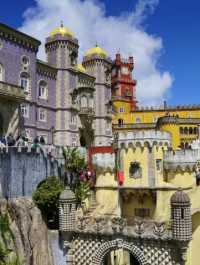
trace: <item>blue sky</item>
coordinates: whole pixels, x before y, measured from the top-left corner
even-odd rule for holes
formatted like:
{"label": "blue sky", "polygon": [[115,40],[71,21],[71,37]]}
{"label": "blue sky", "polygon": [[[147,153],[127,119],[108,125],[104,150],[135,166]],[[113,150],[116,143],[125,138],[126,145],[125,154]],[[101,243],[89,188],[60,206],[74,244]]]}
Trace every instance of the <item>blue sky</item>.
{"label": "blue sky", "polygon": [[[161,100],[167,98],[169,104],[195,104],[200,103],[200,48],[200,15],[200,1],[196,0],[184,1],[176,0],[160,0],[153,11],[139,27],[142,27],[142,30],[151,36],[162,39],[163,46],[159,51],[160,56],[156,63],[157,70],[169,72],[173,82],[171,86],[163,96],[158,98]],[[1,2],[0,17],[1,21],[17,28],[21,27],[24,23],[23,13],[31,6],[36,6],[36,2],[32,0],[8,1],[10,0]],[[105,16],[115,16],[116,18],[122,14],[130,14],[138,1],[134,0],[133,1],[129,0],[117,1],[105,0],[100,2],[105,4]],[[148,92],[148,87],[143,90]],[[136,67],[138,62],[139,58],[137,58]],[[124,47],[120,47],[121,51]]]}

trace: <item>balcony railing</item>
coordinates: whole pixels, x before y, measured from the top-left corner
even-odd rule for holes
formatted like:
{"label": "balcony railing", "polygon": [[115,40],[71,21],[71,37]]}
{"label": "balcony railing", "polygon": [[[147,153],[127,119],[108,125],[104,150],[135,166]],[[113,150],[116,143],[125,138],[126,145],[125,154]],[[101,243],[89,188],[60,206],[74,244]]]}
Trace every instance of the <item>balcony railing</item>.
{"label": "balcony railing", "polygon": [[11,100],[14,100],[21,101],[25,100],[25,94],[22,88],[19,86],[7,83],[0,81],[0,97],[5,97]]}
{"label": "balcony railing", "polygon": [[95,113],[94,114],[94,109],[90,107],[80,107],[79,115],[92,115],[92,117]]}

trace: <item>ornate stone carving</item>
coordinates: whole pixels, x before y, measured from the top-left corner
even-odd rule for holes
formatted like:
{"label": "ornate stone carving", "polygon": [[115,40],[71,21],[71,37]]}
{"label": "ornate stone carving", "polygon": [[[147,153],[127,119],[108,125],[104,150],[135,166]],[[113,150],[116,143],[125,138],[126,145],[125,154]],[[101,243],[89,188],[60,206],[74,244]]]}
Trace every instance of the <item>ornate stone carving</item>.
{"label": "ornate stone carving", "polygon": [[103,230],[104,226],[106,225],[106,221],[105,218],[101,217],[96,217],[95,220],[95,227],[97,232],[101,232],[99,231]]}
{"label": "ornate stone carving", "polygon": [[153,230],[154,234],[158,236],[158,237],[162,237],[165,233],[166,229],[166,224],[163,222],[155,222],[153,228]]}
{"label": "ornate stone carving", "polygon": [[139,235],[142,235],[143,234],[145,229],[144,228],[144,221],[142,220],[136,220],[135,223],[134,231]]}
{"label": "ornate stone carving", "polygon": [[113,218],[112,218],[111,222],[111,226],[114,233],[119,233],[123,231],[126,224],[126,220],[123,218],[119,217],[115,217]]}

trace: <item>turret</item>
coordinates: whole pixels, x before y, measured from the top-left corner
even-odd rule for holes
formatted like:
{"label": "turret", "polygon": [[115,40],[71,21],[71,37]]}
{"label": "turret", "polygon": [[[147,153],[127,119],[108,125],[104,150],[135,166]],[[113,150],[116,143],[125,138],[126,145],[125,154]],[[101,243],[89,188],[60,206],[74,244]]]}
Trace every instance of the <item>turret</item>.
{"label": "turret", "polygon": [[125,108],[124,112],[128,112],[133,111],[137,108],[136,93],[136,80],[133,79],[132,74],[134,66],[134,61],[132,56],[128,56],[130,57],[126,59],[121,58],[121,56],[119,52],[118,52],[114,61],[112,68],[112,94],[114,106],[117,108],[124,106]]}
{"label": "turret", "polygon": [[181,188],[180,187],[178,191],[172,195],[171,200],[171,213],[172,231],[172,235],[174,240],[180,241],[184,243],[185,242],[186,243],[190,241],[192,236],[192,230],[191,209],[191,205],[190,200],[187,194],[183,192]]}
{"label": "turret", "polygon": [[63,232],[69,232],[73,231],[74,226],[75,222],[76,204],[76,200],[75,195],[71,190],[69,187],[66,187],[64,191],[61,194],[59,200],[59,230]]}
{"label": "turret", "polygon": [[79,44],[78,46],[78,41],[75,37],[75,35],[71,30],[66,27],[65,28],[62,22],[61,23],[60,27],[56,28],[51,32],[49,37],[47,37],[45,47],[47,58],[48,63],[58,68],[64,69],[75,66],[77,63],[78,52]]}
{"label": "turret", "polygon": [[83,61],[83,65],[85,68],[87,73],[91,75],[96,78],[95,85],[94,105],[95,107],[95,119],[94,123],[95,131],[95,146],[103,146],[110,145],[112,137],[112,122],[111,99],[111,70],[112,62],[108,56],[107,52],[103,49],[97,45],[96,46],[88,50],[85,54]]}

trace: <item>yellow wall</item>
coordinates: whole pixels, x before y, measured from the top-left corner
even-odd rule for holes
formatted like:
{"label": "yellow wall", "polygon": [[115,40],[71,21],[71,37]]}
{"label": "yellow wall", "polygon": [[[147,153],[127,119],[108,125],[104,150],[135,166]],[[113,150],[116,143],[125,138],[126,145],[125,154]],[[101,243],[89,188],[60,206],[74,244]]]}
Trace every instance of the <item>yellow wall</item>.
{"label": "yellow wall", "polygon": [[[115,215],[121,215],[127,218],[128,224],[130,224],[134,217],[136,208],[146,208],[150,209],[150,218],[155,220],[168,222],[170,225],[170,199],[172,195],[178,187],[187,188],[192,188],[186,190],[187,193],[191,200],[192,212],[197,211],[192,217],[193,233],[193,237],[188,250],[187,265],[199,265],[199,260],[198,255],[200,243],[200,186],[197,187],[193,172],[186,170],[184,172],[176,170],[167,172],[162,169],[158,171],[156,167],[156,159],[160,159],[163,160],[163,148],[161,147],[154,146],[150,153],[147,146],[143,147],[138,146],[134,148],[130,147],[121,151],[122,166],[125,174],[125,181],[122,187],[126,187],[121,196],[117,188],[118,183],[116,181],[114,173],[103,173],[99,172],[97,175],[97,190],[96,194],[98,205],[96,212],[97,215],[104,214],[108,216]],[[156,191],[154,191],[154,197],[151,189],[148,189],[149,185],[148,178],[148,164],[149,154],[152,154],[156,184]],[[129,171],[130,163],[134,161],[139,162],[142,168],[142,178],[134,179],[129,176]],[[135,190],[130,188],[135,187]],[[141,202],[141,195],[143,199]]]}
{"label": "yellow wall", "polygon": [[[177,115],[181,118],[196,118],[200,119],[200,109],[192,109],[162,110],[145,110],[141,111],[137,110],[132,112],[131,113],[130,104],[123,101],[117,101],[113,103],[117,112],[113,116],[113,125],[118,124],[118,120],[121,119],[123,120],[123,124],[142,124],[156,124],[156,121],[159,117],[163,117],[167,114],[171,116],[176,116]],[[198,134],[180,134],[180,127],[184,127],[191,128],[197,127],[198,124],[192,124],[185,122],[185,124],[166,124],[162,125],[159,129],[171,133],[172,137],[172,146],[174,150],[180,147],[181,143],[190,143],[198,137]],[[129,131],[133,128],[124,126],[120,128],[115,128],[115,130],[124,130]],[[125,112],[120,114],[119,110],[124,106]],[[142,128],[144,131],[148,129]],[[140,128],[135,130],[142,130]]]}

